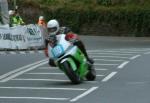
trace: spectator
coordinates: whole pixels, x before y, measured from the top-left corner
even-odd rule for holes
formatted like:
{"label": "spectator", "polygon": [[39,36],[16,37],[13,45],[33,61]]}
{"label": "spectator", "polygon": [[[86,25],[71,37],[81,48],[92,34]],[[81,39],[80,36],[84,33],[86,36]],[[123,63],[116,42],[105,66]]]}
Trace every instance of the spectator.
{"label": "spectator", "polygon": [[47,27],[46,20],[45,22],[44,16],[40,16],[38,21],[38,25],[45,27]]}
{"label": "spectator", "polygon": [[25,24],[21,17],[16,11],[12,10],[9,11],[10,21],[10,26],[15,27],[13,26],[24,25]]}

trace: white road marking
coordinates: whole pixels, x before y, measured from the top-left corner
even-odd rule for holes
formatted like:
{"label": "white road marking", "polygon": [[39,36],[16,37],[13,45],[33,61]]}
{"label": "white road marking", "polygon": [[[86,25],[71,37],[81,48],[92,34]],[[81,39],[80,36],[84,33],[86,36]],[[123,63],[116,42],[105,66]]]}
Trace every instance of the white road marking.
{"label": "white road marking", "polygon": [[71,99],[69,98],[56,98],[42,97],[10,97],[0,96],[0,99],[29,99],[33,100],[31,99],[36,100],[54,100],[63,101]]}
{"label": "white road marking", "polygon": [[110,66],[117,65],[119,64],[93,64],[96,66]]}
{"label": "white road marking", "polygon": [[12,51],[11,50],[10,54],[18,54],[16,52]]}
{"label": "white road marking", "polygon": [[[38,75],[66,75],[63,73],[25,73],[25,74]],[[103,75],[95,75],[98,76],[105,76]]]}
{"label": "white road marking", "polygon": [[146,54],[150,54],[150,52],[145,52],[147,53],[143,53]]}
{"label": "white road marking", "polygon": [[90,89],[86,91],[82,94],[70,100],[70,102],[75,102],[80,99],[84,97],[97,89],[99,88],[97,87],[94,87],[90,88]]}
{"label": "white road marking", "polygon": [[132,49],[127,51],[135,51],[138,52],[136,51],[141,52],[145,52],[149,50],[150,50],[150,49]]}
{"label": "white road marking", "polygon": [[71,82],[69,80],[65,80],[55,79],[33,79],[27,78],[29,79],[21,78],[16,78],[11,80],[20,81],[53,81],[57,82],[55,81],[60,82]]}
{"label": "white road marking", "polygon": [[32,54],[36,52],[35,51],[29,51],[31,55]]}
{"label": "white road marking", "polygon": [[150,49],[148,48],[132,48],[130,49],[105,49],[101,50],[103,49],[93,50],[88,50],[88,53],[92,53],[95,52],[93,53],[98,52],[113,52],[111,53],[115,52],[118,53],[116,52],[124,53],[128,53],[126,54],[130,53],[130,54],[134,53],[138,53],[138,54],[143,52],[147,52],[146,55],[147,53],[150,54],[150,52],[147,51],[150,51]]}
{"label": "white road marking", "polygon": [[0,87],[0,89],[21,89],[34,90],[71,90],[80,91],[84,91],[88,89],[82,88],[60,88],[50,87],[52,88],[44,87]]}
{"label": "white road marking", "polygon": [[42,51],[37,51],[40,53],[44,53],[44,51],[40,50]]}
{"label": "white road marking", "polygon": [[95,75],[98,77],[102,77],[106,75],[104,75]]}
{"label": "white road marking", "polygon": [[106,82],[110,79],[115,75],[117,74],[117,72],[113,72],[111,73],[106,77],[102,80],[102,82]]}
{"label": "white road marking", "polygon": [[2,55],[6,54],[6,52],[0,52],[0,55]]}
{"label": "white road marking", "polygon": [[[45,60],[38,61],[34,63],[27,65],[22,67],[9,72],[5,74],[0,76],[0,80],[3,80],[2,79],[14,74],[15,73],[23,70],[27,70],[25,69],[28,68],[32,66],[36,65],[42,62],[47,61],[47,59],[43,59]],[[1,82],[2,81],[0,81],[0,82]]]}
{"label": "white road marking", "polygon": [[109,69],[101,68],[96,68],[95,70],[105,71]]}
{"label": "white road marking", "polygon": [[136,54],[141,52],[129,51],[118,51],[106,50],[100,50],[102,51],[98,50],[100,51],[91,51],[87,53],[96,53],[103,52],[107,53],[105,52],[115,53],[119,53],[132,54]]}
{"label": "white road marking", "polygon": [[126,52],[122,51],[116,51],[116,52],[128,54],[137,54],[142,52],[130,51],[124,51]]}
{"label": "white road marking", "polygon": [[37,64],[31,67],[27,68],[24,70],[24,67],[23,70],[14,74],[12,74],[12,75],[1,80],[0,82],[6,82],[18,76],[23,74],[24,73],[32,70],[38,67],[47,63],[47,61],[44,61],[44,62]]}
{"label": "white road marking", "polygon": [[104,58],[102,57],[107,58],[118,58],[125,59],[129,59],[129,57],[116,56],[96,56],[92,55],[91,57],[96,58]]}
{"label": "white road marking", "polygon": [[[70,80],[66,80],[56,79],[37,79],[27,78],[29,79],[21,78],[16,78],[11,80],[16,81],[42,81],[55,82],[72,82]],[[93,83],[99,83],[96,81],[86,81],[84,82]]]}
{"label": "white road marking", "polygon": [[26,54],[25,51],[21,51],[18,53],[22,54]]}
{"label": "white road marking", "polygon": [[90,84],[100,83],[97,81],[83,81],[86,83],[92,83]]}
{"label": "white road marking", "polygon": [[41,73],[24,73],[26,74],[39,75],[64,75],[64,73],[43,73],[39,72]]}
{"label": "white road marking", "polygon": [[[41,67],[37,69],[41,69],[48,70],[46,69],[51,70],[60,69],[58,67]],[[104,71],[109,69],[101,68],[97,68],[94,70],[103,70]]]}
{"label": "white road marking", "polygon": [[40,67],[37,69],[45,69],[43,70],[47,69],[50,70],[54,69],[58,69],[58,67]]}
{"label": "white road marking", "polygon": [[149,48],[132,48],[130,49],[120,49],[118,50],[125,51],[132,51],[135,52],[133,51],[138,52],[142,52],[150,50]]}
{"label": "white road marking", "polygon": [[126,61],[124,62],[116,68],[121,69],[125,67],[129,62],[130,61]]}
{"label": "white road marking", "polygon": [[109,53],[88,53],[91,55],[95,54],[100,55],[102,54],[105,55],[103,54],[108,55],[115,55],[120,56],[118,55],[125,56],[129,56],[134,54],[121,54]]}
{"label": "white road marking", "polygon": [[141,56],[142,55],[138,55],[131,57],[130,60],[133,60]]}
{"label": "white road marking", "polygon": [[117,62],[124,61],[126,60],[112,60],[108,59],[110,60],[106,59],[93,59],[96,61],[106,61],[110,62],[108,61],[113,62]]}
{"label": "white road marking", "polygon": [[[41,67],[37,69],[41,69],[48,70],[46,69],[51,70],[60,69],[57,67],[51,67],[53,68],[45,67]],[[99,70],[104,71],[109,70],[105,68],[95,68],[95,70]]]}

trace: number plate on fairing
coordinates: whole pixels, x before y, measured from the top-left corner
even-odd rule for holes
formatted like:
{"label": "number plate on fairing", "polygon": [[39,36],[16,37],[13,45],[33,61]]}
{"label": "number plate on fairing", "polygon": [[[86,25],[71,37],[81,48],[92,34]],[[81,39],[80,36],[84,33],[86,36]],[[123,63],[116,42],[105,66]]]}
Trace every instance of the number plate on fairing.
{"label": "number plate on fairing", "polygon": [[58,45],[54,47],[51,51],[54,58],[57,58],[65,53],[65,52],[62,45]]}

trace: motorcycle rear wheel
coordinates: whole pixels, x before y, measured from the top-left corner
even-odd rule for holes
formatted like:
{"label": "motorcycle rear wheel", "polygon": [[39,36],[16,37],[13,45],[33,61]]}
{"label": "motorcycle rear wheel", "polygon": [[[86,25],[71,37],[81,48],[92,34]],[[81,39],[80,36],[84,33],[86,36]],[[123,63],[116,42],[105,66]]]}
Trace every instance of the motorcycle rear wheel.
{"label": "motorcycle rear wheel", "polygon": [[96,72],[94,67],[93,66],[89,68],[89,72],[87,73],[86,78],[88,81],[94,81],[96,78]]}

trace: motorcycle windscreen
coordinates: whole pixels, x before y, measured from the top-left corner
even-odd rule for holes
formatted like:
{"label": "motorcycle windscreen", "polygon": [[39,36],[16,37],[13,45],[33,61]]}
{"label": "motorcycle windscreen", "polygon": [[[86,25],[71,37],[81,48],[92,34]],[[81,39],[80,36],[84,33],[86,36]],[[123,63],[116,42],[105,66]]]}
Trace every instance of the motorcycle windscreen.
{"label": "motorcycle windscreen", "polygon": [[53,59],[54,58],[58,58],[65,53],[65,51],[62,45],[58,44],[60,45],[58,45],[53,48],[52,49],[51,51]]}

